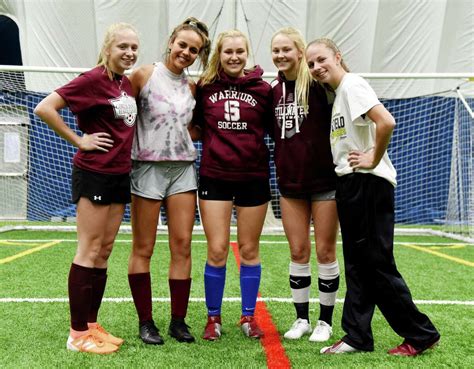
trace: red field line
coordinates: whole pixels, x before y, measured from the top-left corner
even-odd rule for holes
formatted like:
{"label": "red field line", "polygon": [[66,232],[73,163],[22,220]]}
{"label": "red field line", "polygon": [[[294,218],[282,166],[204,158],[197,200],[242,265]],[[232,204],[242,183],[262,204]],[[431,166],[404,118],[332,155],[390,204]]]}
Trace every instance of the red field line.
{"label": "red field line", "polygon": [[[284,348],[282,345],[278,331],[272,320],[271,315],[266,306],[265,302],[261,301],[257,301],[255,316],[259,326],[264,331],[264,337],[260,340],[266,355],[267,366],[269,369],[278,368],[291,368],[291,362],[287,356]],[[238,246],[236,242],[231,242],[233,253],[237,264],[240,270],[240,260]],[[261,297],[260,291],[259,293],[258,297]]]}

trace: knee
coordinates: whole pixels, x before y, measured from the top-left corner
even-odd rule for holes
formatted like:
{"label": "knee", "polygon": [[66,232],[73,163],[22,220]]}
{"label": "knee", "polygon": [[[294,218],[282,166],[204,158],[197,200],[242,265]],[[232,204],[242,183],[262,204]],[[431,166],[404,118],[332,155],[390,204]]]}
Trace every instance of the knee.
{"label": "knee", "polygon": [[318,263],[325,264],[331,263],[335,261],[336,259],[336,252],[335,245],[331,243],[321,243],[317,245],[317,259]]}
{"label": "knee", "polygon": [[178,237],[174,237],[170,238],[170,246],[174,253],[179,253],[183,254],[190,253],[191,245],[191,236],[182,236]]}
{"label": "knee", "polygon": [[75,260],[80,262],[88,265],[96,265],[99,260],[104,258],[102,255],[101,245],[100,241],[96,240],[88,240],[86,241],[80,240],[78,246],[76,253]]}
{"label": "knee", "polygon": [[174,236],[170,238],[170,249],[171,257],[174,258],[186,259],[190,258],[191,254],[191,236],[185,235],[187,236]]}
{"label": "knee", "polygon": [[301,264],[305,264],[309,262],[310,256],[310,245],[302,244],[298,244],[300,245],[290,245],[290,252],[291,260],[296,263]]}
{"label": "knee", "polygon": [[213,249],[208,251],[208,263],[213,266],[222,266],[226,264],[227,258],[227,250],[224,248],[221,248],[217,249]]}
{"label": "knee", "polygon": [[240,245],[240,256],[242,263],[251,265],[259,262],[259,245],[257,244],[243,244],[245,245]]}
{"label": "knee", "polygon": [[100,250],[97,254],[96,259],[99,263],[106,263],[111,254],[113,247],[113,240],[112,242],[103,244]]}
{"label": "knee", "polygon": [[190,247],[182,247],[180,248],[172,248],[170,254],[171,254],[171,258],[173,262],[179,262],[186,261],[191,259],[191,251]]}
{"label": "knee", "polygon": [[154,244],[152,243],[140,242],[135,242],[134,240],[133,244],[131,258],[147,259],[148,261],[152,257],[154,249]]}

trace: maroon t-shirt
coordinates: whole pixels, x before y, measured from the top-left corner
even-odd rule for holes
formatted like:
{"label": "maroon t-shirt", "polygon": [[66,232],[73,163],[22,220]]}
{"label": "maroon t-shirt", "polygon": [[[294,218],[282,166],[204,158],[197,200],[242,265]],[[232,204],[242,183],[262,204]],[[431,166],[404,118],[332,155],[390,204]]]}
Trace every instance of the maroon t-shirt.
{"label": "maroon t-shirt", "polygon": [[137,109],[130,82],[126,76],[115,76],[114,81],[109,79],[104,67],[97,67],[82,74],[56,91],[66,102],[70,109],[76,117],[78,126],[83,133],[90,134],[100,132],[105,132],[110,134],[113,141],[113,146],[107,153],[98,150],[88,151],[78,150],[74,157],[73,162],[77,167],[90,171],[109,174],[122,174],[129,173],[131,169],[131,152]]}
{"label": "maroon t-shirt", "polygon": [[269,177],[269,152],[263,138],[272,125],[271,108],[271,86],[262,79],[263,70],[257,66],[253,70],[247,71],[243,77],[237,78],[231,78],[222,72],[214,83],[203,86],[198,84],[194,122],[201,126],[203,131],[202,142],[203,147],[200,168],[200,176],[237,181]]}
{"label": "maroon t-shirt", "polygon": [[[278,78],[272,82],[273,90],[273,104],[275,152],[275,161],[277,176],[277,181],[281,192],[288,194],[311,194],[328,191],[335,189],[336,178],[329,140],[332,105],[328,101],[325,90],[320,84],[313,82],[310,88],[308,100],[309,107],[308,114],[304,116],[304,108],[295,104],[295,81],[287,81],[280,72]],[[296,119],[298,119],[299,133],[296,128]],[[285,84],[285,98],[283,94],[283,84]],[[284,130],[284,138],[282,138],[282,125]]]}

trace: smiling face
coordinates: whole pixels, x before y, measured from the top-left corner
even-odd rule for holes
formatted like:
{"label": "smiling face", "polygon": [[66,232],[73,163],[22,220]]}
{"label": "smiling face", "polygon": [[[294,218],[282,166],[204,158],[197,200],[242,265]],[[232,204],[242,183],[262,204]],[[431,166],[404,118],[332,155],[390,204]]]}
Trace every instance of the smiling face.
{"label": "smiling face", "polygon": [[322,43],[314,43],[309,46],[306,51],[306,57],[307,63],[313,78],[320,82],[329,84],[335,90],[346,73],[341,65],[341,55],[339,52],[335,52]]}
{"label": "smiling face", "polygon": [[220,54],[220,63],[223,70],[228,76],[236,78],[237,77],[242,77],[244,74],[244,69],[246,65],[248,57],[248,53],[246,40],[242,37],[227,37],[223,39]]}
{"label": "smiling face", "polygon": [[274,64],[285,76],[286,80],[295,80],[297,76],[298,68],[300,64],[303,54],[296,46],[295,42],[291,38],[286,35],[282,34],[278,34],[274,36],[272,43],[272,59]]}
{"label": "smiling face", "polygon": [[198,56],[203,43],[201,36],[196,32],[192,30],[180,30],[175,37],[169,44],[169,54],[166,63],[167,68],[175,74],[181,74],[184,69],[192,65]]}
{"label": "smiling face", "polygon": [[139,42],[137,34],[132,29],[121,29],[116,32],[110,45],[105,51],[108,66],[111,71],[117,74],[123,74],[125,70],[130,69],[135,63],[137,59],[138,53]]}

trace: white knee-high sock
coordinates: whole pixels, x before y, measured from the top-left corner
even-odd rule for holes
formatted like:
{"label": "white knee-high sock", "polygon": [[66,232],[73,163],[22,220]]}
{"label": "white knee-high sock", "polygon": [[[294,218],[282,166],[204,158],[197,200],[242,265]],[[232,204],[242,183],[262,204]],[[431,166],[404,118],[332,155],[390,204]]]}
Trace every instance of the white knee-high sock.
{"label": "white knee-high sock", "polygon": [[290,261],[289,268],[289,279],[292,296],[297,315],[298,318],[305,319],[309,321],[309,305],[311,281],[311,267],[309,263],[304,264],[300,264]]}
{"label": "white knee-high sock", "polygon": [[328,264],[322,264],[318,263],[318,283],[320,303],[320,316],[319,320],[322,320],[331,325],[332,323],[332,316],[336,299],[339,283],[339,273],[340,275],[338,260]]}

